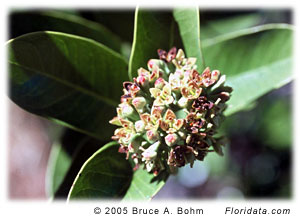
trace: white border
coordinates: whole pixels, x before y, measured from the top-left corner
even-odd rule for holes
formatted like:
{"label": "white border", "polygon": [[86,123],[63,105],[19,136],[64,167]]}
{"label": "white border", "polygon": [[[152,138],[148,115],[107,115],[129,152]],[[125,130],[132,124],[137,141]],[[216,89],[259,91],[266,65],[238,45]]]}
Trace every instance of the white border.
{"label": "white border", "polygon": [[[253,8],[261,7],[276,8],[289,8],[293,9],[294,19],[293,21],[296,25],[294,39],[295,51],[294,60],[294,69],[296,80],[294,87],[294,128],[293,161],[293,186],[292,190],[293,194],[293,200],[252,200],[226,201],[215,200],[179,201],[171,200],[147,203],[130,202],[125,204],[129,207],[138,205],[144,208],[159,208],[163,209],[166,205],[172,208],[185,205],[187,207],[191,206],[201,208],[203,208],[205,213],[202,217],[224,217],[224,207],[229,206],[242,208],[246,206],[250,207],[283,208],[290,208],[293,214],[289,216],[287,215],[281,215],[288,217],[297,217],[296,214],[300,216],[299,207],[299,189],[296,184],[299,184],[299,154],[299,141],[298,137],[299,133],[299,116],[297,112],[299,111],[299,94],[298,73],[299,47],[299,42],[297,38],[299,34],[298,26],[299,22],[299,8],[294,1],[287,0],[283,1],[232,1],[217,1],[213,0],[207,1],[193,1],[189,0],[164,2],[160,0],[142,1],[127,0],[125,5],[125,2],[111,0],[106,3],[99,1],[84,0],[60,1],[47,1],[33,0],[19,1],[11,0],[5,2],[4,6],[0,7],[1,37],[1,42],[4,44],[7,39],[7,16],[10,9],[15,7],[28,8],[47,8],[51,7],[60,8],[71,8],[75,7],[84,8],[130,8],[134,7],[138,4],[143,6],[164,8],[166,7],[200,5],[200,7],[211,8],[244,9],[248,7]],[[51,203],[48,201],[9,201],[7,195],[8,188],[7,179],[7,120],[7,98],[5,95],[7,86],[6,81],[6,62],[5,49],[1,49],[1,67],[2,71],[1,86],[1,122],[0,135],[1,139],[0,148],[0,167],[1,171],[0,180],[0,211],[1,217],[51,217],[55,216],[90,217],[95,217],[92,209],[96,206],[102,207],[107,206],[124,206],[124,203],[106,202],[86,202],[67,204],[63,202],[55,203]],[[172,217],[182,217],[182,215],[174,215],[173,213]],[[260,216],[264,218],[270,216]],[[241,217],[237,214],[236,217]]]}

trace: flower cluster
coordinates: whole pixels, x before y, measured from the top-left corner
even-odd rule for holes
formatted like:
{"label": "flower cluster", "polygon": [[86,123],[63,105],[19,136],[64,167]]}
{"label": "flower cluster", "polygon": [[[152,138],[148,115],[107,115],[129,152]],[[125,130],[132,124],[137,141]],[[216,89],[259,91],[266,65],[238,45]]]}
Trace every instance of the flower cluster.
{"label": "flower cluster", "polygon": [[121,97],[121,102],[117,109],[117,115],[109,122],[120,127],[115,130],[113,138],[120,144],[119,152],[127,153],[127,158],[132,159],[136,164],[135,169],[142,165],[147,171],[157,175],[162,171],[175,172],[178,168],[190,163],[192,167],[195,160],[203,160],[208,152],[215,151],[222,156],[222,150],[221,146],[224,146],[224,138],[215,136],[221,121],[224,119],[223,112],[226,107],[225,103],[230,97],[231,87],[224,86],[225,79],[225,75],[221,76],[218,70],[211,71],[208,67],[200,75],[196,68],[196,58],[186,58],[184,52],[180,48],[177,53],[175,47],[168,52],[159,49],[158,54],[160,59],[152,59],[148,61],[148,70],[141,68],[138,71],[138,76],[131,82],[123,82],[124,93]]}

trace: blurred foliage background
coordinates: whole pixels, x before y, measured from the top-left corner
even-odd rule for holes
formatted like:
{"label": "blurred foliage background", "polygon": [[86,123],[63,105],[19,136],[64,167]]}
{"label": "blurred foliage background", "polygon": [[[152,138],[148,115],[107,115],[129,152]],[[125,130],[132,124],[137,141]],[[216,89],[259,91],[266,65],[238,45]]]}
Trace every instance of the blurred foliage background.
{"label": "blurred foliage background", "polygon": [[[186,166],[179,171],[178,175],[170,177],[167,183],[154,199],[171,198],[286,198],[292,197],[292,119],[292,84],[289,84],[262,97],[251,105],[246,110],[228,117],[222,126],[222,132],[227,135],[230,141],[230,145],[226,147],[224,157],[220,157],[213,153],[209,154],[204,162],[196,162],[193,168]],[[9,101],[10,115],[9,136],[10,140],[9,151],[9,197],[13,199],[26,198],[34,198],[65,197],[78,171],[87,158],[108,141],[97,140],[66,128],[61,127],[45,119],[29,114]],[[97,32],[99,28],[108,34],[112,33],[117,36],[107,43],[115,50],[121,52],[128,60],[130,56],[134,25],[134,9],[130,10],[39,10],[30,11],[19,9],[12,10],[9,16],[9,39],[31,32],[45,30],[59,31],[89,37],[97,40]],[[292,23],[292,12],[288,10],[218,10],[206,9],[201,11],[201,38],[205,39],[259,25],[270,23]],[[72,25],[73,20],[82,24],[79,29],[77,25]],[[86,25],[95,30],[95,32],[85,30]],[[47,15],[56,19],[46,19]],[[67,24],[62,20],[68,20]]]}

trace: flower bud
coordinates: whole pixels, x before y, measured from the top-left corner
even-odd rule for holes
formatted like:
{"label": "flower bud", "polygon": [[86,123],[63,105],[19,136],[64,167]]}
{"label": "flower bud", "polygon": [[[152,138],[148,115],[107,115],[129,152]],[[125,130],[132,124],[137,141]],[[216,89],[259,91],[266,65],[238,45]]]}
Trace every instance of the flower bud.
{"label": "flower bud", "polygon": [[195,66],[195,64],[197,60],[196,58],[188,58],[186,64],[188,67],[192,67],[194,64]]}
{"label": "flower bud", "polygon": [[182,108],[186,108],[188,104],[188,99],[182,96],[178,101],[178,106]]}
{"label": "flower bud", "polygon": [[155,81],[154,86],[155,88],[162,89],[164,86],[166,82],[163,78],[159,78]]}
{"label": "flower bud", "polygon": [[149,81],[147,77],[142,75],[143,76],[138,76],[135,80],[135,81],[138,85],[142,87],[146,87],[148,85]]}
{"label": "flower bud", "polygon": [[121,126],[122,126],[122,125],[118,117],[114,117],[113,119],[109,121],[109,123],[114,125]]}
{"label": "flower bud", "polygon": [[152,161],[147,161],[145,164],[147,172],[149,172],[150,173],[154,167],[154,162]]}
{"label": "flower bud", "polygon": [[144,107],[146,104],[146,99],[143,97],[135,97],[132,101],[132,103],[135,108],[139,113],[143,113],[144,111]]}
{"label": "flower bud", "polygon": [[128,146],[129,153],[130,152],[137,152],[141,144],[144,139],[143,138],[141,135],[142,134],[136,134],[132,136],[130,140],[130,142]]}
{"label": "flower bud", "polygon": [[184,51],[181,49],[179,49],[177,54],[176,57],[177,60],[182,61],[185,57]]}
{"label": "flower bud", "polygon": [[228,99],[229,101],[230,95],[228,92],[222,92],[219,94],[219,98],[220,97],[222,102],[226,102]]}
{"label": "flower bud", "polygon": [[156,59],[151,59],[149,60],[147,65],[149,70],[152,71],[155,67],[159,68],[164,65],[164,62],[162,60]]}
{"label": "flower bud", "polygon": [[148,130],[146,133],[148,141],[153,142],[158,140],[159,139],[159,135],[157,131],[155,130]]}
{"label": "flower bud", "polygon": [[142,153],[142,157],[146,160],[148,161],[153,159],[156,158],[157,154],[157,151],[160,145],[160,142],[159,141],[153,144]]}
{"label": "flower bud", "polygon": [[212,123],[208,123],[207,126],[208,130],[209,129],[213,127],[213,124]]}
{"label": "flower bud", "polygon": [[143,120],[139,120],[135,122],[135,130],[140,133],[144,131],[145,127],[145,122]]}
{"label": "flower bud", "polygon": [[136,112],[128,103],[124,102],[118,106],[120,107],[118,108],[117,109],[118,116],[122,117],[123,118],[129,118],[134,120],[138,119],[138,116]]}
{"label": "flower bud", "polygon": [[168,77],[166,76],[170,73],[170,69],[169,69],[167,64],[162,60],[156,59],[150,59],[147,64],[148,68],[150,71],[157,70],[159,71],[159,76],[162,77]]}
{"label": "flower bud", "polygon": [[175,145],[175,144],[178,140],[178,138],[177,134],[173,133],[172,134],[168,134],[165,138],[165,141],[168,146],[172,146]]}
{"label": "flower bud", "polygon": [[215,80],[219,80],[218,79],[220,75],[220,72],[217,70],[213,70],[211,74],[211,79]]}

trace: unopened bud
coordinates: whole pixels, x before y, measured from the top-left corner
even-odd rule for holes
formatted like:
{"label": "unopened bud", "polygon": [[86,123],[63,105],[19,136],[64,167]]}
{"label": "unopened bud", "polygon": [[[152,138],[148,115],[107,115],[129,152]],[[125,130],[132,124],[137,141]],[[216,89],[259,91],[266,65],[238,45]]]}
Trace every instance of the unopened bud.
{"label": "unopened bud", "polygon": [[121,126],[122,126],[122,125],[118,117],[114,117],[113,119],[109,121],[109,123],[114,125]]}
{"label": "unopened bud", "polygon": [[213,127],[213,124],[212,123],[208,123],[207,126],[208,130],[209,129]]}
{"label": "unopened bud", "polygon": [[142,157],[146,160],[148,161],[153,159],[157,156],[157,152],[159,145],[160,147],[160,143],[159,141],[153,144],[142,153]]}
{"label": "unopened bud", "polygon": [[154,167],[154,162],[153,161],[149,161],[145,163],[146,168],[147,172],[151,172]]}
{"label": "unopened bud", "polygon": [[147,77],[142,75],[140,76],[139,76],[134,80],[139,86],[146,87],[147,86],[149,82]]}
{"label": "unopened bud", "polygon": [[132,138],[131,138],[129,146],[128,145],[129,152],[137,152],[140,146],[142,141],[143,141],[143,137],[139,134],[134,134],[136,135],[132,136]]}
{"label": "unopened bud", "polygon": [[220,76],[220,72],[217,70],[213,70],[211,74],[211,79],[214,80],[218,80],[219,76]]}
{"label": "unopened bud", "polygon": [[182,96],[178,101],[178,106],[182,108],[186,108],[188,103],[188,99]]}
{"label": "unopened bud", "polygon": [[155,82],[154,84],[155,88],[161,89],[165,86],[166,82],[163,78],[158,78]]}
{"label": "unopened bud", "polygon": [[177,55],[176,54],[176,59],[181,60],[186,57],[185,56],[185,55],[183,50],[181,49],[179,49]]}
{"label": "unopened bud", "polygon": [[147,139],[151,142],[156,141],[159,139],[159,135],[157,131],[155,130],[148,130],[146,134],[147,135]]}
{"label": "unopened bud", "polygon": [[161,64],[162,66],[164,62],[162,60],[156,59],[151,59],[149,60],[147,65],[149,70],[152,71],[155,67],[160,68]]}
{"label": "unopened bud", "polygon": [[143,132],[145,128],[145,122],[142,120],[138,120],[140,121],[136,121],[135,124],[135,130],[138,132]]}
{"label": "unopened bud", "polygon": [[123,118],[139,119],[138,118],[138,116],[135,110],[127,103],[122,103],[121,105],[120,103],[118,110],[117,108],[118,115],[122,117]]}
{"label": "unopened bud", "polygon": [[165,141],[168,146],[172,146],[175,145],[176,141],[177,143],[178,138],[177,134],[173,133],[172,134],[168,134],[165,138]]}
{"label": "unopened bud", "polygon": [[227,92],[221,92],[219,95],[220,99],[221,97],[222,102],[224,102],[228,100],[229,100],[230,96],[231,95]]}
{"label": "unopened bud", "polygon": [[146,104],[146,99],[143,97],[137,97],[133,99],[132,102],[132,103],[137,111],[140,113],[143,113],[144,109],[144,107]]}

